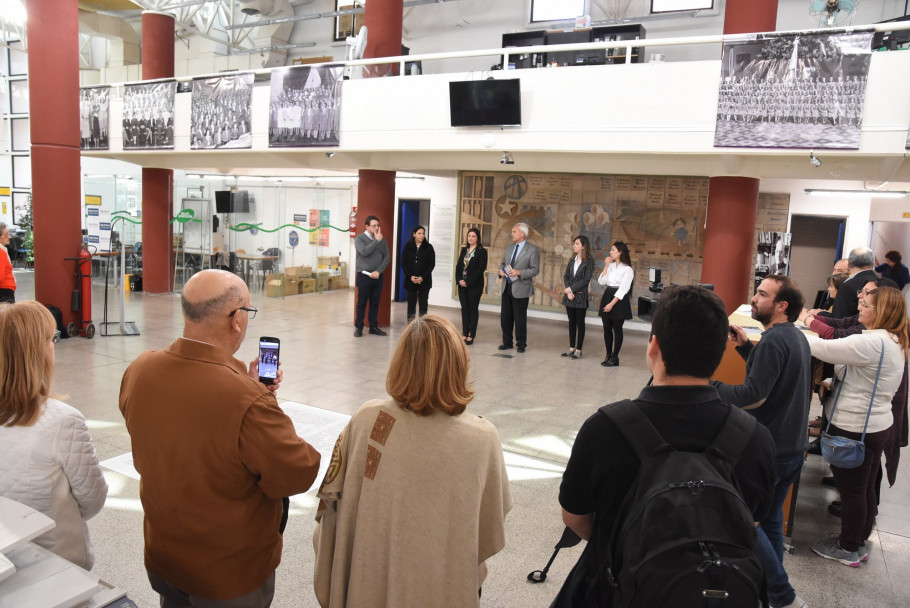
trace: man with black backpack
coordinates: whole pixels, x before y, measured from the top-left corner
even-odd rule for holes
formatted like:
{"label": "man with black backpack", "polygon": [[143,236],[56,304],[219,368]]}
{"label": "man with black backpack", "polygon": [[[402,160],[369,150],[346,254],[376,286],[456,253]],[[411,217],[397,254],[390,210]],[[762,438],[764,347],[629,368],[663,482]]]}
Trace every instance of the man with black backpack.
{"label": "man with black backpack", "polygon": [[589,542],[553,606],[675,606],[755,607],[764,597],[764,577],[756,552],[756,523],[769,507],[775,474],[775,446],[768,431],[747,414],[722,402],[709,382],[724,353],[728,332],[727,316],[720,298],[702,287],[688,286],[666,289],[655,308],[646,359],[653,376],[653,386],[645,387],[637,398],[604,406],[584,423],[577,436],[562,482],[559,496],[565,524]]}

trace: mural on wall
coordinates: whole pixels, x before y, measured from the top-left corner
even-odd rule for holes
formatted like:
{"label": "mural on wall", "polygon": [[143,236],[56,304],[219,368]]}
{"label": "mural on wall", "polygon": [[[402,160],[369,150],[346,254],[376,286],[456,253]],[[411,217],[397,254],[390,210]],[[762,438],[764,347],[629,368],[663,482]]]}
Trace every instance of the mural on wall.
{"label": "mural on wall", "polygon": [[723,147],[755,147],[859,149],[863,108],[871,52],[871,40],[874,33],[870,31],[791,34],[758,34],[724,44],[714,146]]}
{"label": "mural on wall", "polygon": [[[666,283],[689,284],[699,282],[701,275],[704,221],[709,179],[698,177],[526,173],[484,173],[462,172],[460,177],[459,218],[460,235],[458,247],[464,244],[469,227],[478,227],[483,245],[490,249],[485,302],[496,303],[499,299],[498,268],[506,247],[511,243],[510,230],[516,222],[526,222],[531,228],[529,240],[541,249],[541,270],[535,282],[535,294],[531,304],[538,308],[560,310],[563,291],[562,279],[574,236],[585,235],[590,239],[596,260],[595,277],[603,270],[605,257],[614,241],[623,240],[629,245],[636,277],[633,289],[633,304],[637,303],[637,296],[647,291],[649,266],[663,268]],[[603,288],[592,280],[590,307],[595,308]]]}

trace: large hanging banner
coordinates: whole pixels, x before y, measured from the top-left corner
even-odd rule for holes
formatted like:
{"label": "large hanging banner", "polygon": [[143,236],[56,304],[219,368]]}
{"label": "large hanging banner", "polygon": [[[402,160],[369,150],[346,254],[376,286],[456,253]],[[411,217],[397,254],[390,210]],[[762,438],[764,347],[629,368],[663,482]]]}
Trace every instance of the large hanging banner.
{"label": "large hanging banner", "polygon": [[254,75],[249,73],[235,75],[194,80],[192,87],[191,136],[191,149],[231,148],[235,149],[251,148],[251,106]]}
{"label": "large hanging banner", "polygon": [[835,33],[785,34],[760,34],[724,44],[715,138],[715,147],[859,149],[864,98],[871,54],[872,31]]}
{"label": "large hanging banner", "polygon": [[316,67],[302,66],[273,71],[271,75],[269,134],[269,147],[315,147],[339,145],[339,126],[343,67]]}
{"label": "large hanging banner", "polygon": [[150,149],[174,149],[174,103],[176,87],[176,81],[168,81],[145,84],[125,85],[123,105],[123,150]]}
{"label": "large hanging banner", "polygon": [[110,87],[106,87],[86,88],[80,89],[80,133],[82,150],[109,150],[109,107]]}

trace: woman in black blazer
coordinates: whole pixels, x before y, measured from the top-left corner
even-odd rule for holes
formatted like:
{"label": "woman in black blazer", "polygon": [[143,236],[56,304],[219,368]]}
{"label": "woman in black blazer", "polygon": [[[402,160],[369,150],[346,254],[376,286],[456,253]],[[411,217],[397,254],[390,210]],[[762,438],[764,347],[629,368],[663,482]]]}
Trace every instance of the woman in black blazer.
{"label": "woman in black blazer", "polygon": [[594,271],[594,262],[591,252],[589,239],[585,236],[577,236],[573,242],[573,256],[568,262],[563,279],[565,293],[562,304],[566,307],[567,314],[569,321],[569,330],[570,348],[561,356],[576,359],[581,359],[586,326],[585,319],[588,303],[589,285]]}
{"label": "woman in black blazer", "polygon": [[411,239],[403,247],[401,266],[405,276],[405,282],[407,293],[407,321],[413,320],[419,301],[419,312],[421,316],[427,314],[428,304],[428,294],[432,284],[432,272],[435,266],[435,251],[433,247],[426,239],[426,231],[424,227],[418,226],[413,230]]}
{"label": "woman in black blazer", "polygon": [[476,228],[470,228],[467,235],[467,245],[461,249],[456,268],[455,276],[458,283],[458,293],[462,311],[463,338],[469,347],[473,342],[477,331],[480,300],[484,292],[485,271],[487,267],[488,257],[487,252],[480,242],[480,231]]}

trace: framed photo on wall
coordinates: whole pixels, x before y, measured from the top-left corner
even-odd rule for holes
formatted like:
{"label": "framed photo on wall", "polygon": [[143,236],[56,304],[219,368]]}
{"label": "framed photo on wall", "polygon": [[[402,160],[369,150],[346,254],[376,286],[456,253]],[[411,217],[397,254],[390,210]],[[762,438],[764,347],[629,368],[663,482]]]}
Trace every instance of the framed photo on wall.
{"label": "framed photo on wall", "polygon": [[[364,12],[354,14],[348,14],[337,16],[334,20],[334,26],[333,41],[344,41],[347,37],[356,35],[364,24]],[[357,5],[351,0],[336,0],[336,11],[343,11],[351,10],[359,8],[363,10],[363,7]]]}

